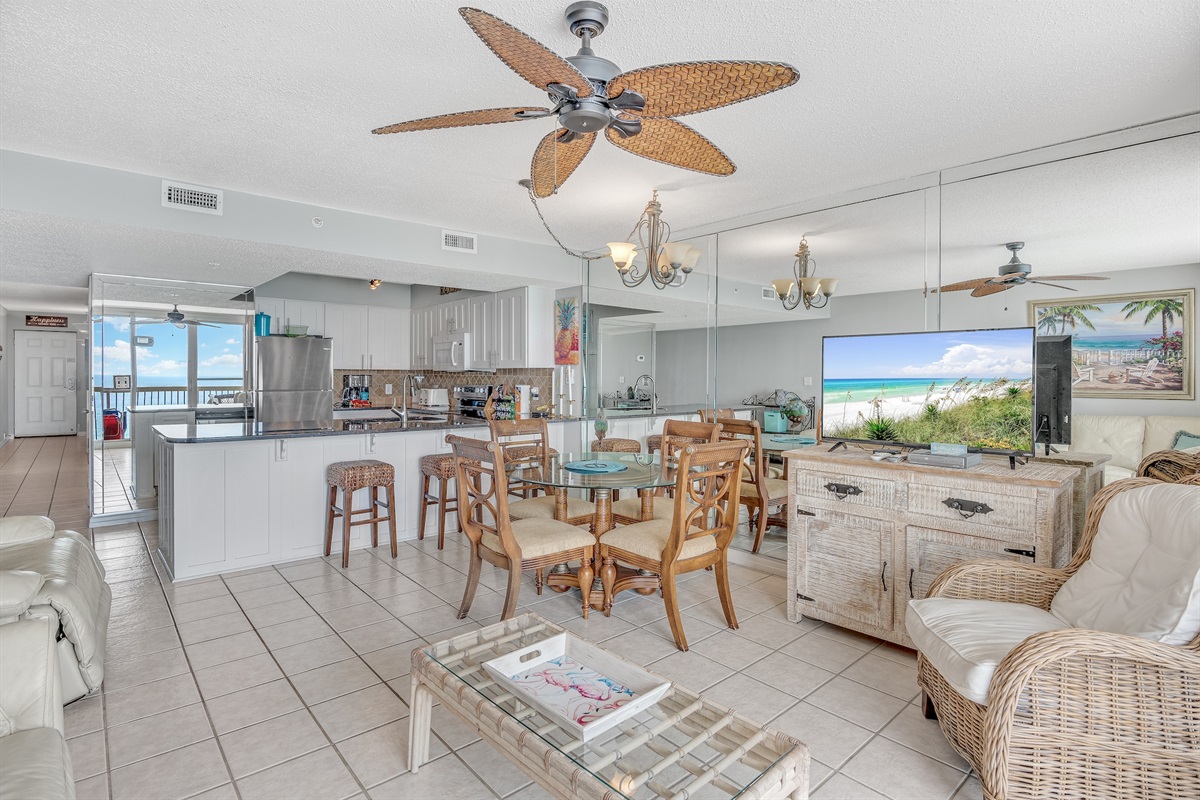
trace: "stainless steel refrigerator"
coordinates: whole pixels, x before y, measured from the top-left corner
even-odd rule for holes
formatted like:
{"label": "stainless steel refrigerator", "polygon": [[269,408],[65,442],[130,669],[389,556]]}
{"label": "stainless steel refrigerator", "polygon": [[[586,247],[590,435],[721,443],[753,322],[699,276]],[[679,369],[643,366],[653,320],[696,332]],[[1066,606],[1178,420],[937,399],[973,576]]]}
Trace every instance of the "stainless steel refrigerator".
{"label": "stainless steel refrigerator", "polygon": [[255,405],[256,420],[264,431],[328,429],[333,428],[333,406],[334,402],[331,339],[311,336],[302,337],[264,336],[256,339]]}

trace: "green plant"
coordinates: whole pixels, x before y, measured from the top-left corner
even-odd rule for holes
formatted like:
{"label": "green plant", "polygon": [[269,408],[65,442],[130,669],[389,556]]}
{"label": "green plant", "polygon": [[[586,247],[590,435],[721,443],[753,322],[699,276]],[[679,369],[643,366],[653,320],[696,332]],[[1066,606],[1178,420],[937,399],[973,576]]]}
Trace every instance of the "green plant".
{"label": "green plant", "polygon": [[1008,395],[1011,397],[1015,397],[1021,394],[1022,390],[1020,386],[1008,386],[1007,389]]}
{"label": "green plant", "polygon": [[933,419],[939,414],[939,406],[935,403],[926,403],[924,407],[924,416],[928,419]]}
{"label": "green plant", "polygon": [[866,438],[879,441],[897,441],[897,432],[894,423],[889,419],[882,417],[875,417],[865,421]]}

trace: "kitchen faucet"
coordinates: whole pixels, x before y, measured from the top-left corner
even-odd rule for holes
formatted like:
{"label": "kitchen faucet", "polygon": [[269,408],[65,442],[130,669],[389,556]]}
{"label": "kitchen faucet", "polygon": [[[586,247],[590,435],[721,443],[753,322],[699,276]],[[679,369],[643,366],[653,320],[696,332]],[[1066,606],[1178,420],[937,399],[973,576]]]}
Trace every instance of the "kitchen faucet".
{"label": "kitchen faucet", "polygon": [[414,384],[418,384],[423,381],[425,376],[411,373],[405,373],[401,383],[401,397],[402,405],[398,412],[395,407],[396,399],[393,399],[392,411],[398,415],[406,424],[408,420],[410,393],[415,391]]}
{"label": "kitchen faucet", "polygon": [[638,388],[644,379],[650,383],[650,392],[651,408],[652,414],[657,414],[657,397],[655,389],[654,378],[649,374],[643,374],[636,379],[633,385],[635,399],[638,394]]}

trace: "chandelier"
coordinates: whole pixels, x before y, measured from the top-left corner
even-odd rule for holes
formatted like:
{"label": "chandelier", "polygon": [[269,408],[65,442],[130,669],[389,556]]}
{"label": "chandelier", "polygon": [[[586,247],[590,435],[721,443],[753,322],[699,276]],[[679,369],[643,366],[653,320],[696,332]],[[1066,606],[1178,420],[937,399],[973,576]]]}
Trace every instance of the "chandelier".
{"label": "chandelier", "polygon": [[[634,229],[638,240],[638,245],[631,242],[608,242],[609,254],[624,284],[629,287],[639,286],[649,277],[657,290],[682,285],[693,270],[701,254],[700,250],[684,242],[669,242],[671,227],[661,219],[662,210],[655,191]],[[634,264],[640,250],[644,260],[642,264]]]}
{"label": "chandelier", "polygon": [[797,250],[793,267],[794,278],[785,278],[771,281],[777,295],[786,310],[795,310],[802,302],[806,309],[823,308],[834,293],[838,279],[815,277],[815,259],[810,258],[810,251],[806,238],[802,238]]}

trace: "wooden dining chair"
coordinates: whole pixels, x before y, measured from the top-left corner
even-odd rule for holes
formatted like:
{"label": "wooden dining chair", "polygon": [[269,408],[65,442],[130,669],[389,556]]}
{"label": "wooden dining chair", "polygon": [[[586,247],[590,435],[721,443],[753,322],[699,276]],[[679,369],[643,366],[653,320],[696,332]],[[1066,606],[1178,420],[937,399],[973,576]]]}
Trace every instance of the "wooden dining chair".
{"label": "wooden dining chair", "polygon": [[[660,456],[664,471],[670,469],[680,450],[690,444],[712,443],[718,441],[721,434],[721,424],[669,419],[664,422]],[[674,504],[665,490],[643,490],[638,497],[615,501],[611,507],[614,523],[627,525],[642,522],[644,508],[642,498],[648,495],[650,499],[652,519],[670,519]]]}
{"label": "wooden dining chair", "polygon": [[752,445],[747,457],[746,469],[741,487],[740,504],[747,507],[749,524],[755,529],[755,538],[752,552],[757,553],[763,541],[770,516],[786,505],[788,498],[788,482],[784,479],[769,477],[766,453],[762,446],[761,426],[757,421],[730,419],[722,419],[722,437],[743,439]]}
{"label": "wooden dining chair", "polygon": [[509,572],[501,620],[507,620],[514,615],[519,598],[522,570],[537,570],[572,561],[579,561],[581,565],[577,574],[583,602],[582,613],[586,620],[590,608],[589,599],[594,573],[595,537],[587,531],[553,519],[511,520],[508,505],[508,486],[503,449],[495,443],[448,435],[447,440],[453,450],[457,474],[458,510],[460,521],[470,543],[469,571],[458,618],[466,618],[474,599],[484,561]]}
{"label": "wooden dining chair", "polygon": [[[537,470],[549,470],[549,456],[558,454],[548,444],[548,427],[545,418],[494,420],[489,422],[492,440],[502,451],[510,473],[519,466]],[[510,503],[508,509],[512,519],[554,519],[557,499],[555,494],[535,495],[544,488],[515,478],[508,483],[508,494],[526,498]],[[572,525],[590,524],[595,511],[594,504],[583,499],[566,497],[566,522]]]}
{"label": "wooden dining chair", "polygon": [[[680,651],[688,649],[679,609],[675,583],[677,575],[713,567],[723,611],[730,629],[738,628],[728,578],[727,550],[736,530],[741,477],[749,442],[728,440],[709,444],[686,444],[678,454],[673,515],[670,519],[656,519],[616,528],[600,536],[600,572],[604,590],[604,614],[609,616],[615,594],[626,588],[660,587],[675,642]],[[617,563],[653,574],[632,573],[621,577],[617,569]]]}

